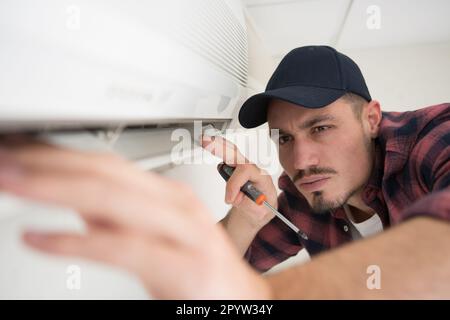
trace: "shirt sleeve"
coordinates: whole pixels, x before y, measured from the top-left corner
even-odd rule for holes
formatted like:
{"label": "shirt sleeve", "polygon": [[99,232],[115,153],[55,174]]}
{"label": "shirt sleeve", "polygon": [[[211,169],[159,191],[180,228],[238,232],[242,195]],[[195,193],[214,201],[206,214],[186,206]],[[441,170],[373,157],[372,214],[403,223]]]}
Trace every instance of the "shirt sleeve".
{"label": "shirt sleeve", "polygon": [[[297,234],[290,229],[283,223],[278,218],[274,218],[265,226],[260,230],[250,245],[244,257],[255,269],[261,272],[265,272],[266,271],[290,257],[295,255],[303,248],[299,240]],[[284,215],[285,210],[289,210],[285,193],[283,191],[278,198],[278,210]]]}
{"label": "shirt sleeve", "polygon": [[427,216],[450,221],[450,120],[447,115],[447,118],[425,135],[414,148],[412,154],[417,159],[414,164],[418,177],[418,183],[421,189],[426,190],[426,195],[415,202],[402,213],[402,220],[418,216]]}

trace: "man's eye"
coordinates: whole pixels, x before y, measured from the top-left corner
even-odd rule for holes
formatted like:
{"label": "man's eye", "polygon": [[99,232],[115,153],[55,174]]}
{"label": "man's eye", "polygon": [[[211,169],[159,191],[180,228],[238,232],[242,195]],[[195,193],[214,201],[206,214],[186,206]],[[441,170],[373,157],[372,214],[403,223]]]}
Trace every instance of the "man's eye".
{"label": "man's eye", "polygon": [[330,128],[329,126],[320,126],[313,128],[313,133],[320,133]]}
{"label": "man's eye", "polygon": [[279,144],[281,145],[289,141],[290,137],[288,136],[280,136],[279,139]]}

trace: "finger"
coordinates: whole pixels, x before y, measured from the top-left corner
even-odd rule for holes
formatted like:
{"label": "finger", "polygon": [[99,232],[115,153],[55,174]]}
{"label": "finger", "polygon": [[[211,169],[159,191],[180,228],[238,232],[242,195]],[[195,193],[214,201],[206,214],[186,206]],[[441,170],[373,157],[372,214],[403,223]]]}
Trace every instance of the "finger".
{"label": "finger", "polygon": [[233,203],[240,192],[241,187],[248,181],[250,181],[258,174],[258,170],[256,166],[250,165],[240,165],[235,168],[233,173],[227,182],[226,187],[226,203]]}
{"label": "finger", "polygon": [[29,142],[33,137],[31,135],[23,133],[14,133],[16,134],[1,135],[0,138],[0,144],[10,145],[14,145],[23,144]]}
{"label": "finger", "polygon": [[28,231],[23,234],[22,238],[25,244],[37,250],[50,254],[61,256],[67,256],[83,258],[90,260],[98,261],[122,267],[134,272],[141,269],[144,260],[142,257],[149,251],[144,237],[134,236],[130,234],[117,232],[110,232],[98,229],[92,231],[85,235],[70,233],[51,233]]}
{"label": "finger", "polygon": [[232,204],[232,205],[236,207],[240,205],[243,201],[245,196],[242,192],[239,192],[234,201]]}
{"label": "finger", "polygon": [[193,224],[197,221],[191,217],[182,215],[171,207],[171,203],[158,198],[129,191],[120,185],[111,185],[108,180],[91,179],[82,175],[62,175],[58,173],[24,172],[11,177],[9,181],[0,175],[0,189],[30,199],[72,208],[79,212],[81,216],[93,219],[100,219],[116,225],[158,235],[169,237],[176,241],[190,245],[197,245],[197,237],[183,237],[179,230],[192,230]]}
{"label": "finger", "polygon": [[77,168],[86,163],[82,161],[88,154],[88,152],[80,151],[75,152],[56,145],[51,145],[43,141],[33,139],[24,137],[7,137],[0,140],[0,149],[3,157],[9,157],[24,164],[37,167],[45,165],[57,168]]}
{"label": "finger", "polygon": [[[186,194],[191,194],[189,188],[178,182],[151,172],[145,172],[114,154],[96,154],[62,148],[38,141],[29,140],[25,143],[13,144],[7,149],[0,149],[0,175],[15,176],[17,171],[10,167],[20,168],[24,171],[42,171],[43,175],[52,173],[67,176],[67,180],[74,176],[84,176],[89,180],[97,179],[107,180],[110,185],[121,186],[129,192],[133,192],[137,194],[145,194],[148,198],[165,199],[175,205],[183,206]],[[21,195],[26,197],[26,192]]]}
{"label": "finger", "polygon": [[[168,242],[155,237],[144,237],[140,235],[125,233],[94,232],[88,235],[82,235],[66,233],[46,233],[26,232],[23,236],[23,240],[28,246],[45,253],[61,256],[77,257],[117,266],[130,271],[140,277],[152,296],[157,298],[182,297],[189,293],[192,297],[192,280],[189,276],[180,278],[180,268],[187,268],[195,273],[202,264],[193,252],[179,249]],[[197,286],[200,282],[194,281]],[[175,293],[174,288],[178,289]]]}
{"label": "finger", "polygon": [[[219,136],[213,136],[215,137],[206,138],[206,140],[202,140],[202,147],[206,150],[210,152],[214,155],[222,159],[226,164],[231,165],[250,163],[250,161],[243,156],[239,150],[236,145],[225,139]],[[203,137],[207,137],[204,134]]]}
{"label": "finger", "polygon": [[[181,237],[179,230],[192,230],[195,223],[210,223],[211,217],[202,214],[205,210],[196,199],[191,189],[182,184],[148,172],[144,172],[120,159],[111,159],[109,155],[86,154],[86,153],[52,146],[47,144],[34,141],[15,148],[12,152],[6,151],[8,160],[5,166],[5,157],[0,156],[0,188],[17,195],[40,201],[67,206],[80,212],[85,217],[90,216],[114,223],[120,226],[131,227],[161,234],[168,233],[167,236],[174,236],[173,240],[182,241],[187,245],[195,245],[199,237]],[[48,165],[44,159],[53,159],[54,165]],[[21,153],[21,157],[13,158],[18,149]],[[42,161],[29,161],[38,158]],[[60,161],[65,165],[57,165]],[[189,212],[190,216],[184,213]]]}
{"label": "finger", "polygon": [[[83,173],[103,176],[116,181],[111,183],[133,182],[129,185],[143,190],[152,189],[151,186],[157,184],[163,186],[160,190],[165,190],[169,185],[169,179],[164,179],[158,175],[149,172],[145,175],[142,174],[142,170],[127,162],[116,154],[108,153],[95,153],[69,149],[53,145],[44,142],[29,139],[25,142],[4,144],[0,143],[0,158],[4,161],[13,162],[17,161],[19,165],[25,168],[48,170],[49,171],[58,171]],[[155,180],[155,184],[149,185],[144,177],[151,176]]]}
{"label": "finger", "polygon": [[85,223],[87,231],[88,232],[99,229],[99,230],[104,229],[108,229],[113,231],[116,230],[126,230],[115,224],[110,221],[98,217],[94,214],[90,214],[86,213],[87,214],[80,214],[81,217]]}

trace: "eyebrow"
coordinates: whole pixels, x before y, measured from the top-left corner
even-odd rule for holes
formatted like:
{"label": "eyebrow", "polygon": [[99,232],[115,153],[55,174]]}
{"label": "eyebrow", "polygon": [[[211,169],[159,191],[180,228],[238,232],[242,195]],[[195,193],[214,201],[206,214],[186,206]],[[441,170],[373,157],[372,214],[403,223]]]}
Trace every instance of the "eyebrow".
{"label": "eyebrow", "polygon": [[[324,121],[332,121],[336,118],[329,114],[322,114],[324,115],[319,115],[312,117],[312,118],[305,121],[298,126],[298,128],[304,130],[312,127],[315,125]],[[285,134],[288,133],[281,129],[279,129],[279,133],[281,134]]]}
{"label": "eyebrow", "polygon": [[323,115],[319,115],[312,118],[304,122],[298,126],[301,129],[306,129],[310,128],[319,123],[325,121],[331,121],[336,119],[331,115],[329,114],[325,114]]}

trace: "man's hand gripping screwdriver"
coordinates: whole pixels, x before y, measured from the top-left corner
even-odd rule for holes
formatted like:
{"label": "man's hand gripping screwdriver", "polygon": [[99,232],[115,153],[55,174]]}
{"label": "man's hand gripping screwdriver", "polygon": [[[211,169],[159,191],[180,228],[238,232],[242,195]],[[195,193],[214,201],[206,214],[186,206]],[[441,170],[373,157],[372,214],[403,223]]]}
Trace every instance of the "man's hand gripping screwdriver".
{"label": "man's hand gripping screwdriver", "polygon": [[[246,196],[259,205],[264,205],[268,208],[280,219],[290,228],[295,232],[302,238],[307,241],[308,239],[307,235],[293,224],[284,216],[277,210],[270,205],[266,200],[266,196],[252,185],[251,181],[247,181],[240,189]],[[220,174],[224,179],[226,181],[228,181],[234,171],[234,167],[232,167],[224,163],[220,163],[217,168]]]}

